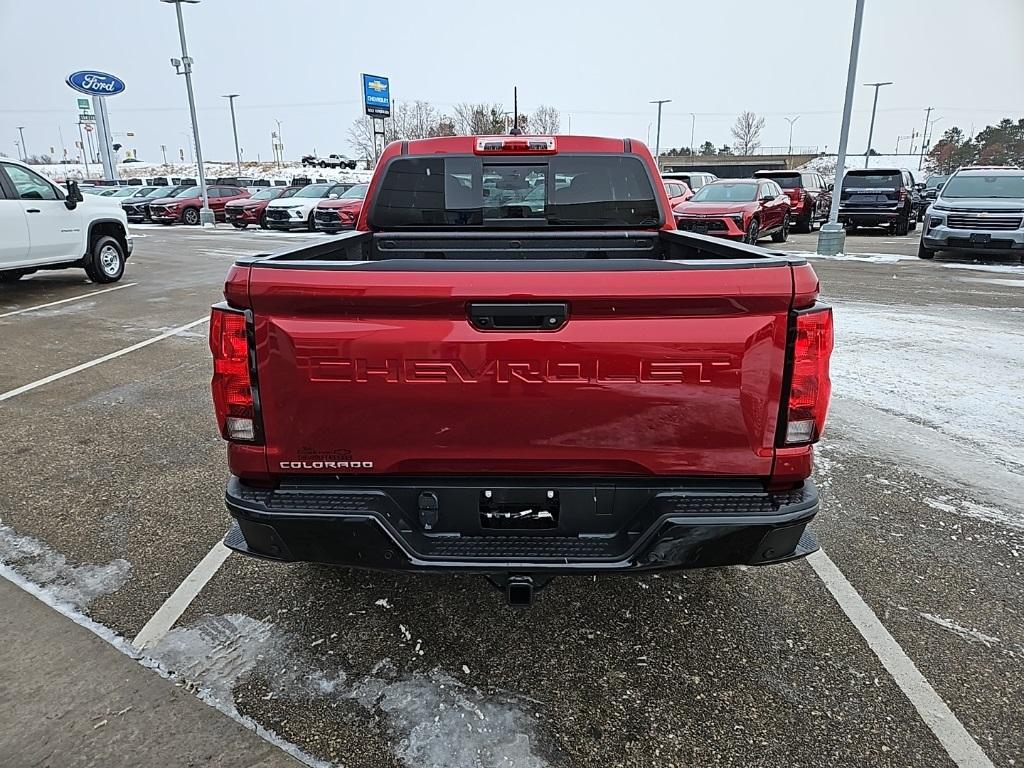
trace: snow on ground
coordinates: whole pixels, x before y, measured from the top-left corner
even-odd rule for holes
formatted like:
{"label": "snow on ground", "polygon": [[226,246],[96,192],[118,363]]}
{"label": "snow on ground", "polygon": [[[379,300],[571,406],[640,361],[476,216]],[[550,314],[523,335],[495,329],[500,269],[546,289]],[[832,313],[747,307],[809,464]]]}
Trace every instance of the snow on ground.
{"label": "snow on ground", "polygon": [[962,446],[977,449],[1011,472],[1024,474],[1024,457],[1019,449],[1024,443],[1024,403],[1019,394],[1020,371],[1024,370],[1024,327],[1019,311],[945,307],[932,313],[921,307],[910,312],[893,306],[850,302],[835,305],[836,341],[832,364],[833,391],[837,398],[849,398],[938,432]]}
{"label": "snow on ground", "polygon": [[821,255],[811,251],[793,251],[787,250],[786,254],[813,259],[844,261],[853,261],[871,263],[895,263],[908,260],[917,260],[916,256],[902,254],[886,253],[841,253],[833,255]]}
{"label": "snow on ground", "polygon": [[960,269],[998,273],[1004,273],[1016,275],[1024,277],[1024,264],[975,264],[940,262],[941,266],[945,268]]}

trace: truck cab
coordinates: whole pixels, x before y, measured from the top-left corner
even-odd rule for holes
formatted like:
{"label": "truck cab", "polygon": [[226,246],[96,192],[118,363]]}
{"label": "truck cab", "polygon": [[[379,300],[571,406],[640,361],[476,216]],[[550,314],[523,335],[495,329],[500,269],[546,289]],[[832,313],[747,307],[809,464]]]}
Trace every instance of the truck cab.
{"label": "truck cab", "polygon": [[133,244],[127,229],[127,219],[118,199],[82,194],[75,182],[69,181],[65,190],[24,163],[0,157],[0,282],[10,282],[41,269],[84,268],[91,281],[102,283],[114,282],[121,278]]}

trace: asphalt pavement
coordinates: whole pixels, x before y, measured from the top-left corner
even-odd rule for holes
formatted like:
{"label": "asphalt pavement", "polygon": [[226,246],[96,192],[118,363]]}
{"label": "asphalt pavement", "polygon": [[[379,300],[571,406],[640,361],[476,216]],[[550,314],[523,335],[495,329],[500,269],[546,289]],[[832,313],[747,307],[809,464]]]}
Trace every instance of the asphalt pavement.
{"label": "asphalt pavement", "polygon": [[[477,577],[394,575],[262,562],[231,555],[185,604],[182,616],[144,653],[238,720],[296,746],[309,764],[363,766],[888,766],[1024,766],[1024,504],[1024,471],[985,442],[958,441],[983,403],[955,398],[942,422],[873,393],[869,375],[890,353],[884,334],[902,338],[901,317],[963,320],[1007,340],[1001,354],[1024,356],[1009,325],[1024,309],[1024,267],[941,256],[931,263],[916,259],[917,238],[859,233],[848,238],[844,258],[812,260],[827,300],[861,332],[868,317],[882,341],[859,340],[838,352],[855,387],[840,380],[816,471],[824,506],[814,525],[825,551],[910,663],[953,715],[938,718],[901,686],[896,663],[873,643],[810,562],[639,577],[559,578],[526,610],[507,609],[500,594]],[[223,536],[229,521],[221,503],[227,466],[210,405],[205,317],[233,257],[325,236],[142,226],[121,289],[101,293],[77,271],[42,273],[0,289],[0,488],[0,561],[65,605],[131,642]],[[33,689],[15,681],[42,668],[38,652],[19,664],[19,646],[33,643],[32,614],[0,623],[0,686],[8,701],[31,700]],[[952,757],[946,742],[958,725],[983,758]],[[816,235],[793,235],[785,250],[813,252]],[[8,707],[9,718],[41,717],[39,707]],[[901,376],[926,388],[928,371],[900,370]],[[965,367],[985,368],[987,348],[980,346]],[[994,393],[1020,385],[1001,377],[990,382]],[[211,729],[222,728],[220,712],[208,707]],[[901,367],[901,353],[892,347],[891,366]]]}

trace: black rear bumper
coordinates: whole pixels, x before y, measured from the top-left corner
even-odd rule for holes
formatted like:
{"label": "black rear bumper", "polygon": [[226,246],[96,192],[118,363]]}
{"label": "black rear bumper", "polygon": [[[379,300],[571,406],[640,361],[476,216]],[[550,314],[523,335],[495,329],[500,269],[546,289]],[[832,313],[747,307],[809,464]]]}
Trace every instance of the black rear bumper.
{"label": "black rear bumper", "polygon": [[[240,553],[280,561],[303,561],[372,569],[488,573],[594,573],[779,563],[805,556],[819,548],[812,534],[804,529],[820,507],[817,490],[809,479],[801,488],[775,493],[765,491],[752,482],[721,483],[681,480],[676,484],[620,479],[582,480],[578,478],[465,478],[445,481],[423,478],[408,478],[370,487],[338,482],[329,484],[294,482],[273,490],[250,487],[231,477],[225,503],[237,523],[228,533],[224,544]],[[536,530],[483,527],[480,500],[488,488],[499,494],[552,489],[562,503],[555,526]],[[416,506],[425,488],[439,499],[436,523],[428,530]]]}

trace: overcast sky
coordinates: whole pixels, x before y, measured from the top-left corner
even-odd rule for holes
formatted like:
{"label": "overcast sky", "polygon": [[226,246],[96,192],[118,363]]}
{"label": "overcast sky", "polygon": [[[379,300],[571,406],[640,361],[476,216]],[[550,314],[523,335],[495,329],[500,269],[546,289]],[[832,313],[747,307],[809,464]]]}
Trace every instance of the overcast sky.
{"label": "overcast sky", "polygon": [[[788,144],[788,116],[797,116],[792,143],[836,151],[849,52],[854,0],[615,2],[493,1],[204,0],[184,7],[205,159],[228,160],[233,156],[229,111],[220,95],[235,92],[243,159],[270,159],[273,120],[281,120],[286,156],[348,150],[348,127],[361,111],[359,72],[390,76],[394,100],[426,99],[446,111],[460,101],[504,101],[511,109],[512,85],[518,85],[521,111],[546,103],[558,107],[574,133],[604,134],[654,140],[655,99],[673,99],[663,110],[662,148],[690,144],[691,112],[695,112],[695,142],[731,143],[729,128],[738,112],[749,109],[765,116],[764,146]],[[63,81],[75,69],[98,69],[122,77],[128,89],[108,102],[112,130],[136,134],[126,142],[144,160],[159,161],[161,143],[171,156],[186,147],[189,124],[184,78],[175,76],[168,59],[181,56],[173,7],[157,0],[0,0],[3,62],[0,69],[0,151],[15,156],[16,126],[23,125],[29,153],[60,152],[58,125],[70,150],[77,135],[75,93]],[[935,135],[952,125],[978,130],[1004,116],[1024,117],[1024,0],[867,0],[857,83],[892,79],[896,84],[881,90],[874,145],[882,153],[893,153],[898,137],[924,128],[925,107],[934,105]],[[850,152],[865,151],[872,89],[857,85]]]}

